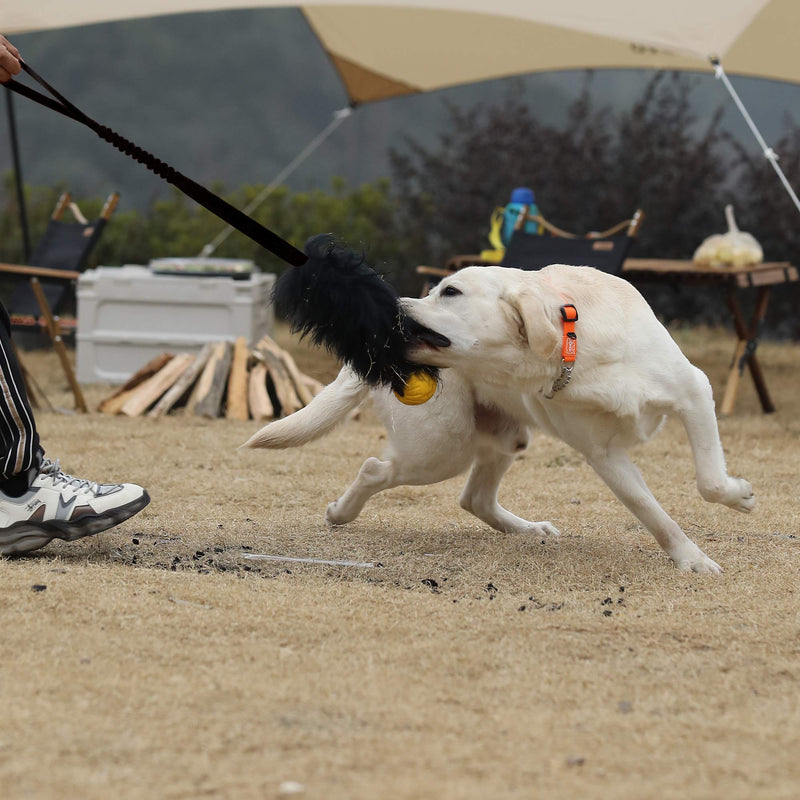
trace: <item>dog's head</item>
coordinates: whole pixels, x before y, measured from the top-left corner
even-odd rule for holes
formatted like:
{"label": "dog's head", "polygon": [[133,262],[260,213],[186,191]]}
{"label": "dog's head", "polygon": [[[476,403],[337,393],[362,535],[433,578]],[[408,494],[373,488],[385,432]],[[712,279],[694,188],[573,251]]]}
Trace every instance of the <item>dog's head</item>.
{"label": "dog's head", "polygon": [[401,304],[407,316],[429,330],[435,331],[450,343],[442,348],[429,338],[410,338],[408,353],[409,360],[440,367],[459,366],[473,368],[491,373],[498,369],[507,373],[511,364],[527,372],[526,365],[540,364],[553,357],[560,343],[557,312],[559,304],[535,273],[500,267],[468,267],[443,280],[423,299],[405,298]]}

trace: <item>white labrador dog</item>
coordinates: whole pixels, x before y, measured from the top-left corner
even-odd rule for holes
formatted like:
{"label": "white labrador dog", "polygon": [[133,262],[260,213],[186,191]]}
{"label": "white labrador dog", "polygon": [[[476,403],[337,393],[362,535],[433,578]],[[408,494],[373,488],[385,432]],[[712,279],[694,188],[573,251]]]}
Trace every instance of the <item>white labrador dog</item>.
{"label": "white labrador dog", "polygon": [[[436,347],[425,341],[411,344],[410,359],[443,368],[436,396],[423,405],[404,406],[386,389],[369,389],[348,367],[305,408],[258,431],[245,446],[274,448],[299,446],[328,432],[370,394],[390,437],[383,459],[367,458],[353,484],[326,511],[331,525],[353,521],[371,495],[393,486],[430,484],[472,469],[459,503],[498,531],[556,536],[558,532],[550,522],[529,522],[510,513],[497,502],[498,485],[517,453],[528,445],[528,427],[536,426],[576,448],[681,569],[717,573],[722,569],[693,543],[659,505],[625,451],[655,434],[668,414],[679,417],[687,432],[695,461],[697,485],[703,498],[746,512],[754,506],[750,483],[727,475],[710,386],[704,374],[689,363],[639,293],[628,282],[590,268],[553,265],[536,272],[497,267],[469,267],[444,280],[426,298],[402,300],[407,314],[451,341],[448,347]],[[571,374],[562,361],[562,307],[567,303],[577,308],[577,353]]]}

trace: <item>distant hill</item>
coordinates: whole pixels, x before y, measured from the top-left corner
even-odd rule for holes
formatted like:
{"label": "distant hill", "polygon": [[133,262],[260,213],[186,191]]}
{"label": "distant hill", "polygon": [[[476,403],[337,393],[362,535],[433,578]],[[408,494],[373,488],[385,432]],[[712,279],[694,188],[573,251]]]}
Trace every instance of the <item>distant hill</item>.
{"label": "distant hill", "polygon": [[[346,95],[327,57],[299,11],[289,8],[203,13],[115,23],[12,37],[28,61],[80,108],[203,184],[267,183],[331,120],[333,112],[347,103]],[[465,105],[500,97],[508,82],[498,81],[361,107],[287,182],[294,189],[329,188],[331,177],[339,175],[356,184],[389,174],[388,148],[401,147],[407,135],[432,144],[448,118],[443,100]],[[40,185],[65,184],[77,192],[104,196],[111,188],[121,191],[124,205],[142,207],[166,190],[162,181],[122,156],[83,127],[20,98],[15,99],[26,183]],[[557,123],[585,80],[581,72],[519,78],[516,85],[544,121]],[[774,135],[799,90],[756,81],[739,81],[740,90],[762,125],[768,109],[767,135]],[[597,102],[622,108],[638,96],[648,77],[644,72],[597,73],[591,86]],[[700,112],[728,103],[725,94],[710,74],[697,79],[696,103]],[[4,146],[7,121],[4,103],[0,104],[0,172],[10,169],[10,151]],[[726,123],[735,134],[742,136],[742,126],[732,106],[726,114]]]}

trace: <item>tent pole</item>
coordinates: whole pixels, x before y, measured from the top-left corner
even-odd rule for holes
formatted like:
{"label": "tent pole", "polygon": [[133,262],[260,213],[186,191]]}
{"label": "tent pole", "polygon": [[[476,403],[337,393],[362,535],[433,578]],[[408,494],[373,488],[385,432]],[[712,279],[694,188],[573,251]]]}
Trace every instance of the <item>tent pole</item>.
{"label": "tent pole", "polygon": [[31,254],[30,238],[24,193],[24,189],[18,143],[16,122],[12,92],[5,92],[8,116],[10,140],[20,222],[22,233],[22,240],[25,263],[29,263]]}
{"label": "tent pole", "polygon": [[[323,130],[313,138],[306,147],[275,176],[267,186],[243,209],[244,213],[249,215],[270,196],[277,187],[328,138],[353,111],[353,106],[348,106],[334,112],[333,118]],[[210,242],[203,246],[199,257],[209,257],[228,237],[235,229],[231,226],[227,226]]]}
{"label": "tent pole", "polygon": [[772,148],[768,146],[727,76],[719,59],[711,56],[710,60],[715,72],[716,78],[722,81],[725,87],[731,96],[762,149],[763,154],[772,166],[797,209],[800,211],[800,200],[778,163],[778,156]]}

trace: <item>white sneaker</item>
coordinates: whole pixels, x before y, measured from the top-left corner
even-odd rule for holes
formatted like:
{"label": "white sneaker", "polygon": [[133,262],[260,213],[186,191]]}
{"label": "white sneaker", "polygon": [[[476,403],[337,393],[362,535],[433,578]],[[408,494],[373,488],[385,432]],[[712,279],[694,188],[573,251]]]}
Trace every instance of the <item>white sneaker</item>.
{"label": "white sneaker", "polygon": [[0,555],[29,552],[41,548],[56,538],[71,541],[104,531],[130,518],[150,502],[149,496],[143,488],[134,484],[99,484],[62,473],[58,462],[45,458],[27,492],[19,497],[11,497],[0,491]]}

